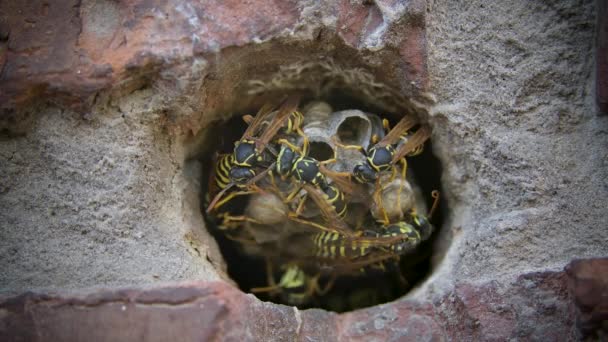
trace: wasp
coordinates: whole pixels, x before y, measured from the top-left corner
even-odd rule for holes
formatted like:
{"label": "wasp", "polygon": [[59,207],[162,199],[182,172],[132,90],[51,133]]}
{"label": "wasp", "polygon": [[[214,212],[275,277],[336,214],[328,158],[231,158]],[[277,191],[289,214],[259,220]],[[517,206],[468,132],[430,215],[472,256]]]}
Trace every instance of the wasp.
{"label": "wasp", "polygon": [[336,231],[325,231],[315,234],[312,239],[314,246],[313,252],[314,256],[320,259],[345,259],[352,260],[359,259],[366,256],[375,251],[382,252],[386,252],[393,255],[400,255],[418,245],[421,241],[419,232],[411,225],[405,222],[398,222],[398,223],[387,226],[381,232],[367,231],[360,236],[350,237],[345,236]]}
{"label": "wasp", "polygon": [[[289,116],[287,120],[287,125],[281,129],[284,135],[291,135],[295,134],[299,135],[303,138],[307,137],[306,136],[302,129],[304,121],[304,116],[300,111],[294,110]],[[243,116],[243,120],[249,125],[254,121],[254,117],[250,115]],[[270,125],[270,121],[266,121],[262,124],[267,125]]]}
{"label": "wasp", "polygon": [[265,287],[260,287],[249,289],[253,293],[261,293],[268,292],[272,295],[277,292],[281,295],[282,301],[289,305],[300,306],[309,304],[315,296],[323,296],[331,289],[335,281],[335,277],[331,277],[325,286],[321,287],[319,283],[319,275],[313,276],[308,275],[301,267],[296,264],[288,265],[282,274],[278,284],[274,281],[274,273],[272,269],[272,265],[267,259],[267,279],[269,286]]}
{"label": "wasp", "polygon": [[[342,192],[336,187],[332,185],[327,185],[324,190],[309,184],[303,184],[302,187],[306,192],[305,196],[301,199],[296,211],[287,216],[294,221],[305,224],[326,232],[336,232],[349,237],[355,236],[355,232],[342,220],[347,210],[347,205]],[[298,217],[302,210],[303,204],[310,197],[320,210],[321,215],[329,225],[329,227],[309,220],[303,220]]]}
{"label": "wasp", "polygon": [[308,194],[319,207],[325,223],[320,223],[300,218],[293,215],[288,215],[291,220],[313,227],[320,231],[310,237],[312,256],[323,259],[337,259],[352,260],[363,257],[375,251],[396,255],[402,254],[417,246],[421,241],[420,233],[411,225],[405,222],[400,222],[383,226],[378,230],[365,230],[354,232],[339,216],[320,190],[307,184],[305,188]]}
{"label": "wasp", "polygon": [[[357,149],[363,152],[366,157],[366,162],[358,164],[353,168],[353,175],[355,179],[361,183],[369,183],[375,181],[378,177],[378,173],[391,170],[395,171],[394,166],[397,162],[405,162],[404,157],[417,155],[422,152],[424,143],[430,136],[430,127],[426,125],[422,126],[412,135],[409,130],[414,127],[417,123],[411,116],[405,116],[379,141],[365,151],[362,146],[352,145],[348,145],[343,147]],[[383,121],[385,127],[388,128],[388,122],[385,118]]]}
{"label": "wasp", "polygon": [[[220,201],[221,196],[229,189],[233,183],[230,178],[230,170],[233,165],[233,156],[230,152],[226,154],[216,154],[213,159],[212,162],[213,167],[209,175],[208,183],[208,189],[205,200],[205,205],[208,207],[207,212],[208,213],[213,209],[218,209],[223,205],[234,198],[241,195],[248,195],[257,192],[255,188],[250,190],[244,189],[240,191],[230,193],[230,195]],[[216,216],[221,219],[227,213],[222,213]],[[221,220],[219,227],[228,227]],[[257,177],[251,178],[257,180]]]}
{"label": "wasp", "polygon": [[[244,175],[243,168],[251,169],[268,159],[264,154],[266,148],[271,140],[285,124],[298,105],[298,98],[292,96],[287,99],[279,109],[277,113],[272,120],[268,123],[261,133],[260,132],[264,122],[272,112],[272,106],[268,105],[263,106],[249,124],[241,139],[235,142],[233,153],[233,166],[230,173],[237,173],[239,176]],[[242,185],[243,179],[235,177],[234,182]],[[260,133],[258,138],[254,137]]]}
{"label": "wasp", "polygon": [[[343,190],[342,183],[337,180],[343,174],[331,171],[323,166],[336,161],[335,156],[331,159],[320,162],[313,158],[307,156],[308,152],[308,145],[306,137],[303,144],[302,150],[292,144],[284,139],[279,140],[281,146],[276,165],[276,171],[283,180],[290,176],[297,181],[298,185],[291,192],[285,200],[288,204],[300,191],[304,187],[310,190],[312,186],[318,188],[322,193],[321,197],[317,197],[319,203],[328,203],[338,215],[340,218],[344,218],[347,212],[347,201]],[[306,194],[300,201],[297,212],[300,213],[307,196]],[[329,183],[330,178],[335,184]]]}
{"label": "wasp", "polygon": [[[211,202],[207,209],[207,214],[236,196],[246,194],[251,194],[253,191],[242,191],[231,194],[221,202],[218,201],[228,189],[235,185],[240,188],[251,188],[253,184],[251,180],[256,178],[255,167],[265,164],[270,164],[269,168],[275,167],[273,158],[266,153],[266,149],[271,141],[294,113],[299,101],[297,97],[291,96],[283,103],[272,120],[266,121],[272,112],[272,106],[268,104],[263,106],[251,120],[241,139],[236,141],[232,154],[223,155],[218,161],[215,171],[216,184],[221,190]],[[302,130],[292,125],[299,123],[300,119],[295,121],[288,125],[289,129]],[[253,192],[257,191],[254,186]],[[298,114],[296,118],[302,115]]]}
{"label": "wasp", "polygon": [[303,224],[308,225],[320,231],[307,237],[308,241],[298,241],[300,245],[308,245],[305,250],[309,251],[309,256],[324,264],[335,272],[343,273],[357,271],[367,266],[381,266],[384,261],[397,258],[412,251],[419,246],[421,242],[427,239],[434,229],[426,217],[412,212],[411,217],[411,222],[403,221],[377,226],[355,232],[338,216],[335,210],[327,201],[320,190],[307,184],[305,188],[308,194],[318,206],[324,219],[321,223],[304,219],[290,215],[290,219]]}
{"label": "wasp", "polygon": [[305,138],[302,149],[292,144],[284,138],[278,141],[281,146],[277,159],[276,168],[276,172],[284,180],[291,176],[300,183],[306,183],[325,188],[327,185],[327,179],[320,171],[320,164],[328,161],[321,162],[313,158],[307,156],[308,152],[308,144]]}
{"label": "wasp", "polygon": [[430,210],[429,211],[427,216],[418,213],[414,207],[410,213],[410,223],[419,231],[422,241],[427,240],[434,231],[434,227],[430,222],[439,205],[440,194],[437,190],[431,191],[431,196],[434,200]]}
{"label": "wasp", "polygon": [[[362,146],[354,145],[344,145],[337,143],[345,148],[351,148],[359,150],[364,153],[366,158],[365,162],[357,164],[353,169],[352,174],[356,181],[362,184],[367,183],[376,182],[376,190],[373,197],[377,198],[377,203],[381,203],[379,179],[379,173],[392,170],[390,182],[395,178],[397,171],[395,164],[401,163],[401,178],[403,183],[406,178],[407,162],[405,157],[418,155],[422,152],[424,142],[430,137],[431,133],[430,127],[426,125],[421,126],[415,133],[411,134],[410,131],[417,123],[413,117],[409,116],[405,116],[380,140],[366,150]],[[383,223],[388,224],[389,220],[386,212],[382,209],[384,218]],[[398,201],[400,201],[402,186],[400,185],[397,196]],[[383,119],[384,128],[389,129],[388,121]]]}

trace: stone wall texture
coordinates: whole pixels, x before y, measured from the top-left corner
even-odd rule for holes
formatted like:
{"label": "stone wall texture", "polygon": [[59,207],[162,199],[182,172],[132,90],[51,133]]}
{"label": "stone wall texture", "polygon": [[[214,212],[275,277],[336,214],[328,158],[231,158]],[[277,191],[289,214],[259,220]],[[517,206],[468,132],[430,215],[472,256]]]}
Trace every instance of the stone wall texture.
{"label": "stone wall texture", "polygon": [[[607,225],[608,169],[607,62],[606,6],[603,1],[575,0],[552,2],[515,0],[497,2],[441,0],[309,1],[43,0],[0,2],[0,292],[0,340],[8,340],[345,340],[573,340],[590,336],[606,339],[608,230]],[[340,315],[319,310],[303,310],[262,302],[237,290],[225,274],[225,266],[214,240],[205,230],[200,208],[201,169],[208,167],[198,156],[216,121],[257,106],[281,90],[319,92],[317,79],[305,80],[307,73],[340,80],[354,94],[385,108],[412,108],[433,127],[433,152],[441,163],[445,221],[435,247],[432,274],[411,293],[395,302]]]}

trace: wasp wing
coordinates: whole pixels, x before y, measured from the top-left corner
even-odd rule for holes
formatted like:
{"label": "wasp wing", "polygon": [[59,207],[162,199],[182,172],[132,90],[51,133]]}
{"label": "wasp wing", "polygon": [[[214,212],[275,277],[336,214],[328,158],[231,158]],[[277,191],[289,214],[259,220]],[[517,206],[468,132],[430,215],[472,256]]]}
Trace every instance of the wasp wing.
{"label": "wasp wing", "polygon": [[256,141],[256,144],[260,152],[264,150],[265,146],[278,132],[285,124],[290,116],[297,108],[299,101],[299,96],[291,96],[286,99],[279,109],[277,113],[268,126]]}
{"label": "wasp wing", "polygon": [[417,130],[414,134],[410,136],[408,140],[398,148],[394,156],[393,155],[392,163],[394,164],[403,158],[409,153],[422,144],[423,144],[430,138],[431,134],[431,129],[428,125],[424,125]]}
{"label": "wasp wing", "polygon": [[328,230],[336,231],[346,236],[353,236],[354,234],[351,228],[342,220],[334,209],[328,201],[325,194],[318,188],[309,184],[304,184],[303,186],[306,191],[308,195],[317,205],[321,211],[322,216],[326,219],[330,226]]}
{"label": "wasp wing", "polygon": [[268,103],[260,108],[255,117],[251,118],[249,115],[249,120],[245,120],[246,122],[248,121],[249,125],[243,134],[242,139],[249,139],[253,138],[256,133],[258,129],[271,112],[274,106]]}
{"label": "wasp wing", "polygon": [[368,194],[364,185],[353,182],[349,173],[337,172],[329,169],[321,163],[319,166],[319,171],[332,180],[334,185],[341,191],[350,198],[365,202],[365,199],[368,198]]}
{"label": "wasp wing", "polygon": [[397,142],[403,133],[407,132],[410,129],[415,126],[418,122],[414,117],[410,115],[406,115],[375,145],[380,146],[385,146],[393,144]]}
{"label": "wasp wing", "polygon": [[323,266],[324,271],[333,274],[345,275],[352,274],[360,274],[361,268],[386,261],[392,259],[398,259],[399,256],[389,252],[381,251],[377,251],[355,258],[340,260],[333,260],[324,267]]}
{"label": "wasp wing", "polygon": [[[260,180],[270,172],[275,165],[273,162],[269,167],[265,169],[261,172],[257,174],[246,183],[245,182],[244,188],[250,189],[261,190],[254,184]],[[206,213],[208,214],[215,209],[215,206],[224,195],[227,191],[236,185],[234,182],[231,182],[215,196],[208,206]]]}

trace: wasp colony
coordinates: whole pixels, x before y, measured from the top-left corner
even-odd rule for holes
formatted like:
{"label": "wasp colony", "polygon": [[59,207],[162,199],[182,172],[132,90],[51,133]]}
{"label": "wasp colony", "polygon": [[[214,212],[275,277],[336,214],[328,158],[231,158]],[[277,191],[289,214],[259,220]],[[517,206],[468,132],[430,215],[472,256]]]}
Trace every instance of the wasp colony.
{"label": "wasp colony", "polygon": [[209,177],[205,206],[207,221],[215,231],[224,255],[228,260],[229,271],[243,289],[265,299],[302,308],[317,307],[340,312],[390,301],[406,293],[421,276],[420,264],[428,261],[429,256],[423,247],[434,231],[434,217],[440,194],[434,189],[425,194],[416,184],[410,166],[427,147],[432,129],[410,113],[390,121],[381,114],[352,110],[334,111],[328,103],[317,101],[302,104],[298,96],[291,96],[279,102],[264,105],[254,113],[237,118],[244,127],[244,133],[215,154]]}

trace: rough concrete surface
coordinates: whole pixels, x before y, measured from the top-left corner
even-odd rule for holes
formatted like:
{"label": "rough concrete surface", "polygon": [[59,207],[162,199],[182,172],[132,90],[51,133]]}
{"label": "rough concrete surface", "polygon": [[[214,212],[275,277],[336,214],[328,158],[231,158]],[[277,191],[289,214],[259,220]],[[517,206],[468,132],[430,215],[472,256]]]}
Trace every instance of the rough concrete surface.
{"label": "rough concrete surface", "polygon": [[205,259],[205,249],[195,251],[183,237],[189,233],[189,219],[185,213],[183,188],[188,186],[169,140],[153,123],[159,119],[150,109],[150,100],[144,91],[113,107],[112,113],[85,120],[79,115],[55,109],[43,108],[28,133],[0,143],[2,191],[0,219],[2,223],[0,250],[2,291],[16,292],[34,288],[70,288],[86,286],[129,284],[185,279],[217,279],[216,274]]}
{"label": "rough concrete surface", "polygon": [[[357,318],[336,335],[366,339],[366,332],[383,327],[387,318],[400,324],[391,335],[397,340],[407,333],[409,324],[418,325],[430,340],[440,328],[453,338],[468,337],[485,339],[542,338],[545,331],[560,331],[563,339],[572,338],[573,317],[559,272],[574,258],[608,256],[607,206],[608,188],[608,116],[598,113],[595,84],[596,4],[590,0],[553,1],[404,1],[280,2],[264,1],[220,6],[214,2],[138,1],[138,5],[105,1],[84,1],[81,7],[65,4],[71,11],[29,4],[32,16],[21,26],[18,3],[0,4],[0,9],[13,14],[0,20],[0,97],[3,101],[0,128],[0,292],[8,295],[30,290],[52,290],[121,285],[144,286],[166,281],[221,279],[224,266],[215,243],[205,231],[199,208],[202,163],[196,158],[199,147],[211,138],[209,122],[260,104],[265,99],[247,92],[250,79],[271,93],[281,88],[310,88],[336,76],[354,94],[373,104],[373,89],[383,92],[382,102],[396,93],[408,98],[385,104],[385,108],[411,108],[433,127],[433,151],[443,165],[442,190],[448,204],[431,276],[407,297],[389,305],[356,312]],[[319,337],[311,324],[333,315],[312,309],[303,325],[299,313],[293,318],[305,333]],[[311,80],[290,79],[284,75],[293,70],[322,70]],[[52,25],[52,17],[60,18],[66,25]],[[283,73],[280,82],[269,75]],[[257,14],[240,21],[247,12]],[[343,323],[356,316],[340,317]]]}
{"label": "rough concrete surface", "polygon": [[594,2],[590,1],[575,1],[552,3],[517,1],[490,3],[483,1],[430,1],[429,6],[428,49],[432,91],[439,100],[430,119],[434,126],[434,147],[445,168],[442,181],[450,196],[451,226],[455,237],[446,258],[434,278],[439,285],[467,279],[507,279],[513,275],[527,271],[560,269],[571,259],[577,257],[605,256],[608,252],[608,236],[605,199],[608,194],[608,119],[598,114],[593,95]]}

